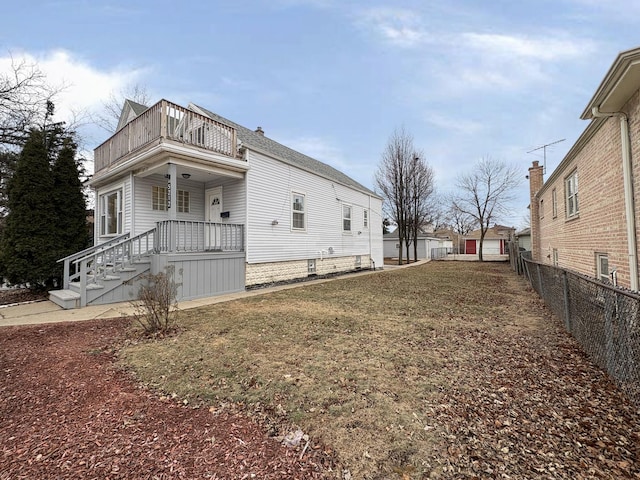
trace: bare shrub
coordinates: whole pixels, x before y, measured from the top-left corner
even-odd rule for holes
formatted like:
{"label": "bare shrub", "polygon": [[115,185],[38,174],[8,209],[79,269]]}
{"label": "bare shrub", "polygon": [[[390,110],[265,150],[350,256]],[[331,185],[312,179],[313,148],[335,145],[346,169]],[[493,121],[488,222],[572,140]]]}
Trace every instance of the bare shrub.
{"label": "bare shrub", "polygon": [[143,329],[145,334],[150,335],[161,333],[166,333],[174,327],[177,308],[177,285],[174,281],[174,266],[165,267],[165,272],[160,272],[156,274],[148,274],[143,278],[147,280],[147,284],[140,287],[138,301],[134,302],[134,309],[133,318]]}

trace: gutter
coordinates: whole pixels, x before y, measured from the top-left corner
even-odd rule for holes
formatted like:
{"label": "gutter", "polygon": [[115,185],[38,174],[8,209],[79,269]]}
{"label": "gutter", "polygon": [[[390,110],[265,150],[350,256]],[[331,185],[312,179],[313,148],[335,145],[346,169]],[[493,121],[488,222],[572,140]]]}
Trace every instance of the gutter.
{"label": "gutter", "polygon": [[598,118],[618,116],[620,123],[623,170],[624,198],[627,234],[628,257],[630,273],[630,289],[638,292],[637,240],[633,189],[632,166],[630,135],[627,115],[623,112],[600,112],[599,107],[595,105],[592,109],[592,116]]}

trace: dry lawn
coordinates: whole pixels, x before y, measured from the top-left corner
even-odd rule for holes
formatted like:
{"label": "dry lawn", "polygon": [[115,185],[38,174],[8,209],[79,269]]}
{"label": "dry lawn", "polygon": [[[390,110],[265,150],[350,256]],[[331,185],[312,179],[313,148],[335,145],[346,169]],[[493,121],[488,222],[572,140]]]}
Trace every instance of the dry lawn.
{"label": "dry lawn", "polygon": [[351,478],[639,478],[638,450],[640,426],[638,412],[585,357],[543,307],[533,291],[505,265],[463,262],[432,262],[425,265],[335,280],[184,312],[180,316],[181,333],[169,338],[128,344],[120,353],[120,362],[145,384],[191,403],[218,406],[234,401],[269,425],[274,436],[299,426],[314,442],[335,454],[341,476],[347,469]]}

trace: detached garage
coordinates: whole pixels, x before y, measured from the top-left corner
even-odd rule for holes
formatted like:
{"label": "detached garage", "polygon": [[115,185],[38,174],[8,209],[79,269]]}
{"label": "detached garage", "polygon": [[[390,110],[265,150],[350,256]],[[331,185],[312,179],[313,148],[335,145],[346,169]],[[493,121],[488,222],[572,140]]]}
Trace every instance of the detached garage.
{"label": "detached garage", "polygon": [[[514,238],[515,230],[513,227],[508,227],[496,225],[487,230],[483,244],[483,255],[502,255],[507,253],[506,243]],[[468,234],[464,239],[465,254],[478,254],[480,247],[480,240],[481,232],[479,228]]]}

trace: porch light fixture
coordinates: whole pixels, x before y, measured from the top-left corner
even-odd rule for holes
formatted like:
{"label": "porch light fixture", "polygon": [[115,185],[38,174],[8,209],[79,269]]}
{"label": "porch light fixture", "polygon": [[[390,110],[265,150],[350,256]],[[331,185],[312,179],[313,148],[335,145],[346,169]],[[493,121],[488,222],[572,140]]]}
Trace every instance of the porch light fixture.
{"label": "porch light fixture", "polygon": [[187,179],[189,179],[191,176],[191,174],[187,173],[182,173],[182,178]]}
{"label": "porch light fixture", "polygon": [[271,223],[272,226],[274,226],[278,225],[279,221],[278,223],[278,220],[273,220]]}

